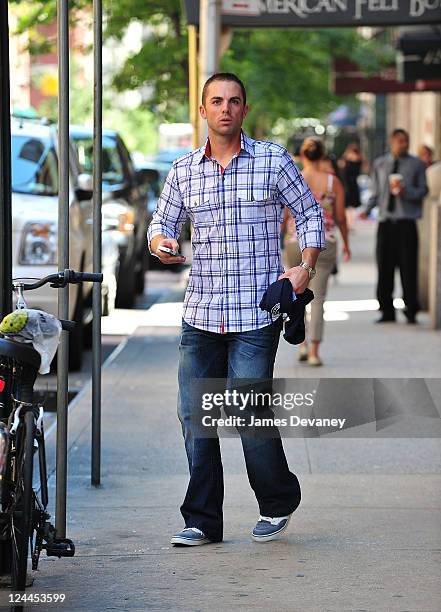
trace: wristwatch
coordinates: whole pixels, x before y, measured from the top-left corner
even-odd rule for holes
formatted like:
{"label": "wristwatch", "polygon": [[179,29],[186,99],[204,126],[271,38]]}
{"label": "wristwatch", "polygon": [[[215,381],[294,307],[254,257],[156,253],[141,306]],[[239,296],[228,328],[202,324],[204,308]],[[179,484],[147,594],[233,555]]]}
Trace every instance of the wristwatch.
{"label": "wristwatch", "polygon": [[310,281],[316,274],[316,269],[309,265],[307,262],[303,261],[300,263],[300,267],[304,268],[308,273]]}

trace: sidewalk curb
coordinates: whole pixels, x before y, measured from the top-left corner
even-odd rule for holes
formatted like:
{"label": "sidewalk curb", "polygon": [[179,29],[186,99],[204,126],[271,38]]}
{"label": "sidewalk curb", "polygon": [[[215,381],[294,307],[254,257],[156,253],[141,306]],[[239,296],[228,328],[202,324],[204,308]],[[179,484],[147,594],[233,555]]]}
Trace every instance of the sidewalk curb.
{"label": "sidewalk curb", "polygon": [[[76,412],[76,417],[75,422],[71,420],[72,413],[83,398],[88,392],[91,397],[92,387],[92,378],[88,381],[75,397],[68,405],[68,431],[67,456],[79,438],[87,427],[91,420],[91,411]],[[46,460],[47,464],[47,472],[48,480],[53,476],[56,470],[56,441],[57,423],[56,419],[45,433]],[[107,358],[102,365],[102,370],[106,369],[111,366],[120,353],[123,351],[128,342],[129,338],[125,338],[112,352]],[[89,404],[91,408],[91,400]]]}
{"label": "sidewalk curb", "polygon": [[[88,426],[91,421],[91,410],[87,412],[84,409],[80,412],[76,411],[76,418],[73,422],[70,418],[80,402],[88,392],[91,397],[92,389],[92,379],[90,378],[85,384],[68,406],[68,429],[67,456],[70,453],[76,442]],[[57,421],[56,418],[45,433],[45,437],[47,472],[48,480],[55,474],[56,468],[56,431]],[[188,281],[188,277],[190,272],[190,267],[184,271],[177,288],[165,292],[156,303],[161,303],[170,301],[170,296],[172,295],[183,300],[184,295]],[[122,340],[102,364],[102,371],[110,367],[127,345],[131,337],[135,337],[139,329],[147,329],[140,326],[129,336]],[[91,407],[91,398],[88,405]]]}

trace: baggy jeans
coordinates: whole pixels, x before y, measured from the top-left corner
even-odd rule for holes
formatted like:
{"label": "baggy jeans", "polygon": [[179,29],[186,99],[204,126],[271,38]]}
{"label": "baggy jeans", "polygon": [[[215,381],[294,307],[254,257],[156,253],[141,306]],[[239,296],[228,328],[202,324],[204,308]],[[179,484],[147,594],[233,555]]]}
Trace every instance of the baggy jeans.
{"label": "baggy jeans", "polygon": [[[190,478],[185,498],[181,508],[186,527],[198,527],[211,541],[221,541],[223,537],[223,501],[224,493],[223,472],[218,435],[208,438],[195,435],[193,416],[200,407],[195,406],[191,389],[192,379],[198,378],[251,379],[272,379],[275,359],[282,324],[279,320],[266,327],[249,331],[220,334],[195,328],[183,321],[179,350],[180,354],[178,377],[179,386],[178,403],[178,415],[181,422],[190,473]],[[296,509],[301,499],[300,485],[296,476],[289,471],[279,432],[276,427],[273,437],[251,437],[241,434],[241,439],[249,482],[255,494],[261,515],[272,517],[286,516]]]}

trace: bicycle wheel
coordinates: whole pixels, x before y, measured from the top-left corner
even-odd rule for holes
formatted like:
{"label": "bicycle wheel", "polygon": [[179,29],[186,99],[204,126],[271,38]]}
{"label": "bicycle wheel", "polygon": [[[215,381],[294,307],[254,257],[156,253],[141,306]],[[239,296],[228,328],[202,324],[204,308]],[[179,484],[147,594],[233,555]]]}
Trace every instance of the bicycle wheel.
{"label": "bicycle wheel", "polygon": [[33,468],[34,433],[35,425],[33,411],[26,411],[24,422],[17,434],[15,482],[15,496],[11,524],[12,555],[11,574],[12,589],[16,591],[24,591],[26,583],[28,556],[32,526],[32,510],[33,492],[32,488]]}

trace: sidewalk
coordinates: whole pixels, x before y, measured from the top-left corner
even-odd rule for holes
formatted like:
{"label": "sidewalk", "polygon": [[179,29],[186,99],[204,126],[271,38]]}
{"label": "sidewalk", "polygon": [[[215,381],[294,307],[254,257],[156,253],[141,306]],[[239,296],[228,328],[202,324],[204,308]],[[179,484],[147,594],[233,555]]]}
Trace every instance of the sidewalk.
{"label": "sidewalk", "polygon": [[[183,524],[178,510],[187,484],[187,465],[176,410],[179,304],[169,307],[169,326],[161,326],[155,310],[107,363],[103,371],[102,438],[102,486],[96,489],[90,486],[90,385],[73,401],[69,426],[68,535],[76,542],[77,552],[73,559],[41,558],[40,570],[30,591],[66,593],[66,603],[50,609],[71,611],[140,610],[226,611],[231,609],[311,612],[376,611],[441,612],[441,445],[438,439],[286,439],[284,443],[290,467],[299,475],[304,497],[284,538],[261,545],[250,541],[249,532],[258,517],[257,507],[246,478],[239,439],[222,439],[226,486],[224,543],[193,549],[173,549],[169,544],[170,535]],[[276,377],[439,377],[441,334],[430,330],[423,315],[419,326],[371,324],[377,314],[371,309],[375,271],[372,264],[373,225],[358,226],[353,237],[354,262],[341,266],[338,282],[333,282],[329,294],[328,320],[322,354],[326,366],[315,370],[297,362],[295,349],[282,339],[276,364]],[[51,466],[54,455],[52,432],[48,450]],[[55,482],[52,475],[50,493],[53,503]]]}

